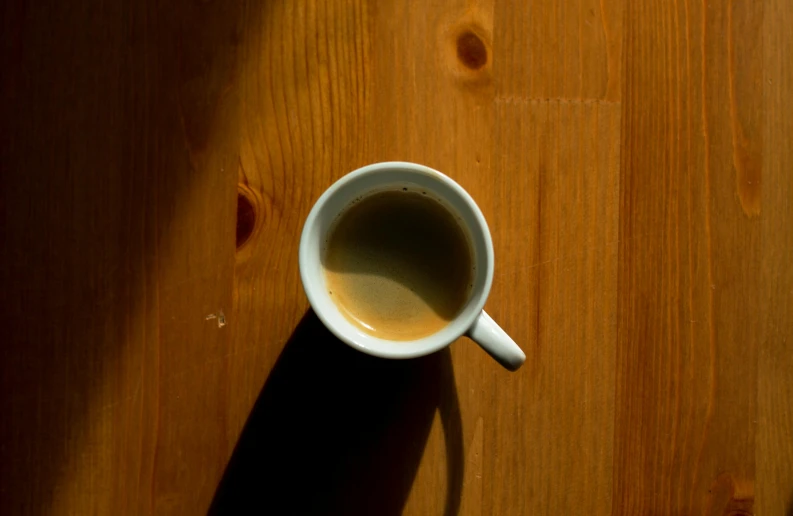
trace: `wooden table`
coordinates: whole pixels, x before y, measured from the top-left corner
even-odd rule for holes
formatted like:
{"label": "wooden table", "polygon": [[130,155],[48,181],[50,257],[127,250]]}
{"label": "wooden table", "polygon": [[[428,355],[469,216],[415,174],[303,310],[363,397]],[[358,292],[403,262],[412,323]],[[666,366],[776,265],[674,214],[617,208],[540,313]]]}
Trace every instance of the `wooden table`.
{"label": "wooden table", "polygon": [[[0,384],[0,514],[223,514],[243,508],[265,514],[742,514],[781,515],[793,512],[793,99],[793,4],[789,1],[470,0],[422,1],[27,1],[9,0],[2,6],[2,110],[0,116],[2,306]],[[316,197],[336,179],[363,164],[386,160],[413,160],[446,172],[472,193],[490,222],[496,250],[496,277],[487,309],[521,344],[529,358],[520,372],[508,374],[467,339],[420,361],[385,362],[354,352],[333,339],[310,311],[298,278],[297,247],[301,225]]]}

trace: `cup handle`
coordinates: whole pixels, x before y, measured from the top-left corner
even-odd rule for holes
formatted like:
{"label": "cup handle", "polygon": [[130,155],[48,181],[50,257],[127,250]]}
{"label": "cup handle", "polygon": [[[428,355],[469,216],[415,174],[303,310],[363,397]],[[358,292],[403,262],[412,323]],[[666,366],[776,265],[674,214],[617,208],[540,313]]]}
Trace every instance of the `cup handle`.
{"label": "cup handle", "polygon": [[479,315],[470,329],[468,330],[467,335],[473,340],[498,362],[510,371],[515,371],[525,362],[525,354],[521,349],[513,340],[484,310]]}

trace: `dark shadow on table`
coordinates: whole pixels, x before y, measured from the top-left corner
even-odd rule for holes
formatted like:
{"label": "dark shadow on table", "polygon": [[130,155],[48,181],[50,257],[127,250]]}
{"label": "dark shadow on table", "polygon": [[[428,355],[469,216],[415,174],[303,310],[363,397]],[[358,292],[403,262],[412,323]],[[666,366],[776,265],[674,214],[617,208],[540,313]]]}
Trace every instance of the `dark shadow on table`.
{"label": "dark shadow on table", "polygon": [[[200,332],[205,299],[228,299],[233,273],[233,239],[240,123],[240,47],[262,27],[272,2],[142,1],[104,2],[100,0],[48,2],[46,6],[25,0],[7,0],[0,9],[0,329],[0,515],[95,512],[111,499],[117,512],[135,511],[131,498],[147,496],[159,500],[169,483],[156,481],[176,466],[176,450],[152,459],[148,447],[121,450],[126,435],[151,426],[136,423],[136,412],[162,411],[174,440],[188,431],[189,423],[170,413],[171,405],[156,406],[147,393],[160,393],[169,399],[174,391],[162,391],[161,379],[174,374],[166,351],[160,376],[159,350],[178,345],[184,349],[217,350],[217,332]],[[84,464],[115,463],[137,454],[145,457],[150,469],[138,478],[130,470],[114,471],[118,478],[79,475]],[[203,294],[175,309],[167,300]],[[71,489],[98,493],[74,498],[62,495]],[[107,491],[121,489],[125,480],[129,491],[117,499]],[[195,364],[213,359],[196,352]],[[175,314],[185,326],[174,327]],[[158,438],[147,434],[140,443]]]}
{"label": "dark shadow on table", "polygon": [[440,411],[446,446],[448,480],[444,515],[456,516],[460,504],[464,466],[461,421],[450,353],[448,349],[420,359],[397,361],[375,358],[351,349],[333,336],[310,310],[303,318],[286,345],[254,405],[213,499],[209,514],[300,514],[389,515],[402,513],[420,462],[436,410]]}

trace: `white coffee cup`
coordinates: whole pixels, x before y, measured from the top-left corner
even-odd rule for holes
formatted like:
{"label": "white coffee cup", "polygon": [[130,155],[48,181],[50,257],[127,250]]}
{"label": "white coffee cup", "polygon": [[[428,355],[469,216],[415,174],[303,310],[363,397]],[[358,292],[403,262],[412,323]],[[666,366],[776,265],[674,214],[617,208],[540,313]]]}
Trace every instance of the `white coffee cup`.
{"label": "white coffee cup", "polygon": [[[404,359],[427,355],[446,347],[462,335],[467,335],[506,368],[515,371],[525,362],[525,355],[518,345],[504,332],[483,309],[492,285],[494,270],[494,254],[491,236],[485,218],[472,198],[461,186],[445,175],[429,167],[407,162],[384,162],[365,166],[341,178],[323,193],[310,211],[302,232],[299,249],[299,265],[302,282],[309,301],[317,316],[334,335],[350,346],[368,354],[385,358]],[[328,292],[322,263],[324,244],[337,216],[356,199],[377,191],[407,188],[425,191],[439,199],[458,216],[471,241],[475,268],[471,295],[460,313],[442,329],[431,335],[411,341],[393,341],[369,335],[350,322],[340,311]]]}

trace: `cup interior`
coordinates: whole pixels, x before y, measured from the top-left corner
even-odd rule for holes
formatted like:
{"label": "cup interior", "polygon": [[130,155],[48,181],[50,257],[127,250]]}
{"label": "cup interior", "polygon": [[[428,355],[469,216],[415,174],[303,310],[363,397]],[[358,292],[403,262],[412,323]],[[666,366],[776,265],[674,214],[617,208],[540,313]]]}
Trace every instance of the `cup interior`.
{"label": "cup interior", "polygon": [[[348,344],[369,354],[390,358],[409,358],[429,354],[449,344],[468,330],[482,310],[491,286],[493,271],[493,253],[491,236],[483,215],[469,194],[450,178],[430,168],[410,163],[391,162],[369,165],[344,176],[323,193],[312,209],[305,223],[300,243],[299,258],[301,278],[308,298],[315,312],[332,333]],[[456,317],[436,333],[419,339],[394,341],[380,338],[366,333],[352,323],[343,315],[328,293],[322,261],[326,240],[338,217],[355,201],[378,192],[406,189],[425,192],[437,200],[455,215],[469,238],[474,266],[473,283],[468,300]]]}

